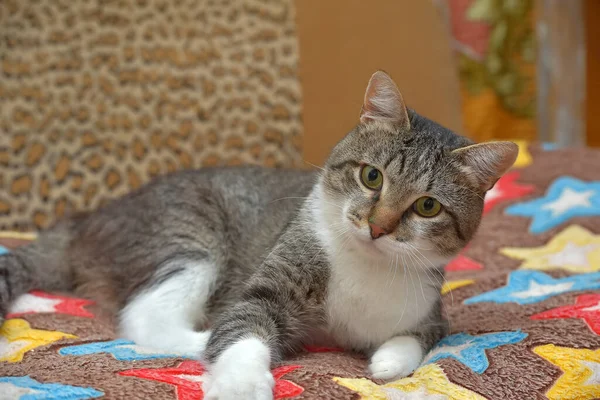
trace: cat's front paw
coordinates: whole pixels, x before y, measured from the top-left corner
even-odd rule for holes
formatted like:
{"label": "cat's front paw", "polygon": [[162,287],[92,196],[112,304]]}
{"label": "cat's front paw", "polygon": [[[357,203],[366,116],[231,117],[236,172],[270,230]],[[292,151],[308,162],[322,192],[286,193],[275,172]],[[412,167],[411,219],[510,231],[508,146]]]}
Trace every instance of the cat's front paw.
{"label": "cat's front paw", "polygon": [[205,400],[272,400],[273,396],[274,378],[270,372],[258,371],[247,369],[236,368],[216,376],[211,376],[204,382],[203,387],[205,391]]}
{"label": "cat's front paw", "polygon": [[374,378],[386,380],[398,379],[409,375],[419,366],[423,358],[423,351],[419,342],[414,337],[408,336],[399,336],[391,339],[386,342],[373,354],[369,367],[369,371]]}
{"label": "cat's front paw", "polygon": [[275,381],[270,371],[270,360],[269,349],[260,340],[253,338],[241,340],[226,349],[211,368],[206,380],[203,384],[203,390],[205,394],[204,400],[272,400]]}

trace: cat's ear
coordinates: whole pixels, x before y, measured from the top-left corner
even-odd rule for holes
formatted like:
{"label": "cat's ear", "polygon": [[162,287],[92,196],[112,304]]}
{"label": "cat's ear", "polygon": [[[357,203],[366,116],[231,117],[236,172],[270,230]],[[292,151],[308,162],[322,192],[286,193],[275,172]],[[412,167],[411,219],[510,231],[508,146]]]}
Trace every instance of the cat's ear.
{"label": "cat's ear", "polygon": [[491,189],[499,178],[514,164],[518,155],[518,146],[512,142],[502,141],[477,144],[454,150],[452,154],[457,157],[463,166],[464,171],[474,179],[480,186],[483,191]]}
{"label": "cat's ear", "polygon": [[361,123],[367,123],[371,121],[383,121],[392,123],[406,129],[410,129],[410,122],[407,110],[401,94],[395,83],[388,74],[382,71],[377,71],[371,77],[365,93],[363,106],[361,110],[360,119]]}

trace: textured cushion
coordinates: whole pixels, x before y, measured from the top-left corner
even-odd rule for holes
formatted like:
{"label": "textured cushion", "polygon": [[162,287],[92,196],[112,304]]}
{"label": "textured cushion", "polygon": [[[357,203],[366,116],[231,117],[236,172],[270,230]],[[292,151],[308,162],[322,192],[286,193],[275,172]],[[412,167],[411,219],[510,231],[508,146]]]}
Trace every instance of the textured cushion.
{"label": "textured cushion", "polygon": [[[453,334],[445,339],[427,356],[423,365],[410,377],[385,384],[370,378],[366,372],[367,361],[363,357],[331,349],[313,348],[273,370],[277,379],[276,398],[337,399],[371,398],[376,399],[527,399],[538,398],[582,400],[600,398],[600,179],[600,153],[592,150],[547,151],[536,145],[528,149],[523,146],[515,168],[499,181],[486,200],[486,211],[480,230],[466,251],[448,265],[443,297]],[[195,361],[152,352],[125,341],[116,341],[112,326],[95,305],[83,300],[34,292],[19,300],[15,312],[2,328],[0,342],[0,391],[25,394],[32,390],[47,391],[62,399],[91,398],[104,394],[107,398],[200,400],[203,367]],[[0,239],[8,247],[16,246],[20,239]],[[406,296],[421,296],[416,288]]]}
{"label": "textured cushion", "polygon": [[1,57],[0,106],[0,229],[28,229],[44,227],[67,211],[89,209],[139,186],[154,176],[178,169],[221,164],[255,163],[273,166],[295,166],[301,162],[301,95],[297,70],[298,54],[293,0],[270,1],[256,0],[232,1],[190,0],[182,1],[146,0],[111,0],[107,1],[1,0],[0,5],[0,51]]}

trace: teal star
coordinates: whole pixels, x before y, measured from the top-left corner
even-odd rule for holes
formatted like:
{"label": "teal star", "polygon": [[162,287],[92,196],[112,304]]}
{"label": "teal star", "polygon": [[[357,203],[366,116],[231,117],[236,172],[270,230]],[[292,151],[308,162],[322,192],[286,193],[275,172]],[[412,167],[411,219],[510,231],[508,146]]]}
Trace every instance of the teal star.
{"label": "teal star", "polygon": [[20,377],[0,377],[0,398],[5,399],[34,400],[81,400],[101,397],[105,394],[92,388],[88,388],[52,383],[41,383],[27,376]]}
{"label": "teal star", "polygon": [[507,285],[491,291],[480,294],[465,300],[464,304],[472,304],[482,302],[506,303],[511,302],[517,303],[522,305],[536,303],[557,295],[569,292],[585,290],[600,289],[600,272],[584,274],[580,274],[556,279],[549,275],[538,271],[526,270],[515,270],[509,274]]}
{"label": "teal star", "polygon": [[163,358],[176,358],[183,357],[182,355],[161,353],[161,352],[138,346],[133,341],[122,339],[118,339],[112,341],[88,343],[87,344],[64,347],[59,350],[59,354],[64,356],[68,355],[77,356],[102,353],[109,353],[116,359],[122,361],[136,361]]}
{"label": "teal star", "polygon": [[505,345],[517,343],[525,339],[528,335],[520,331],[509,331],[492,333],[474,336],[466,333],[460,333],[443,338],[429,354],[425,357],[424,364],[433,363],[441,359],[448,358],[452,358],[464,364],[476,373],[481,374],[488,368],[489,362],[485,350],[494,348]]}
{"label": "teal star", "polygon": [[516,204],[507,208],[505,212],[510,215],[532,217],[532,222],[530,226],[530,232],[536,234],[542,233],[563,223],[574,217],[600,216],[600,181],[586,182],[570,177],[560,177],[554,181],[548,189],[545,196],[526,202]]}

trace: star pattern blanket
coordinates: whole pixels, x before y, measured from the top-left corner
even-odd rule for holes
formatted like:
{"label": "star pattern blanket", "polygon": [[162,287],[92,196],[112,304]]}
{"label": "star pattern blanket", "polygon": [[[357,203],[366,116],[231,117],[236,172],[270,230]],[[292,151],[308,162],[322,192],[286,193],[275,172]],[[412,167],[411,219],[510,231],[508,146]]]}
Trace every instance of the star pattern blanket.
{"label": "star pattern blanket", "polygon": [[[442,340],[410,377],[387,383],[371,379],[366,371],[367,361],[362,356],[328,348],[312,348],[274,368],[276,399],[532,399],[537,398],[582,400],[600,398],[600,153],[593,150],[554,150],[549,146],[527,146],[523,143],[516,165],[487,195],[483,222],[477,235],[464,252],[446,267],[447,278],[441,293],[453,333]],[[116,337],[110,319],[104,317],[93,302],[64,295],[34,291],[18,299],[0,332],[0,399],[174,399],[182,400],[201,399],[205,367],[195,360],[157,352]],[[0,253],[31,240],[31,235],[0,233]]]}

